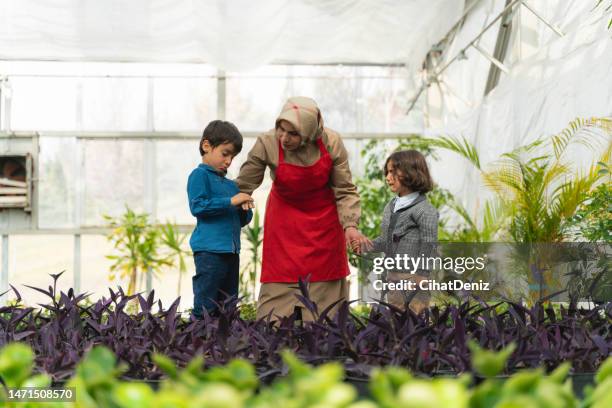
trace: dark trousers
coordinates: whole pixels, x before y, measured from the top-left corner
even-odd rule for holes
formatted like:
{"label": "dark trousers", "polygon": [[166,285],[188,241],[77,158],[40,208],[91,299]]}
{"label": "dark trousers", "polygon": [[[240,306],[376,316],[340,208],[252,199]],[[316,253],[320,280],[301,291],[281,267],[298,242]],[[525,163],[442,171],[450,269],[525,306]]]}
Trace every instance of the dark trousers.
{"label": "dark trousers", "polygon": [[194,306],[193,313],[196,317],[201,318],[203,307],[211,314],[217,310],[217,303],[222,303],[226,298],[238,295],[239,277],[239,254],[229,253],[217,253],[202,251],[194,252],[194,257],[196,273],[192,279],[194,298]]}

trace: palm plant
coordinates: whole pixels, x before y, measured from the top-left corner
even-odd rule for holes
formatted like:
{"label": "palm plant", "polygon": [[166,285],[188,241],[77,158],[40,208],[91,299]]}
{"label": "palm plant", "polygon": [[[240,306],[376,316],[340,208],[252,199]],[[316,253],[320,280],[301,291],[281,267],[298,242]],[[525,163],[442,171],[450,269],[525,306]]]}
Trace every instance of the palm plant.
{"label": "palm plant", "polygon": [[[612,9],[612,1],[608,1],[604,8],[606,13]],[[594,8],[598,8],[604,1],[605,0],[598,0]],[[610,18],[608,22],[608,29],[612,28],[612,18]]]}
{"label": "palm plant", "polygon": [[[492,164],[488,171],[482,168],[477,150],[467,140],[448,137],[430,140],[433,146],[452,151],[464,157],[479,170],[486,186],[495,193],[501,205],[500,211],[495,212],[503,218],[509,217],[509,234],[515,243],[554,243],[567,241],[572,224],[572,219],[582,203],[589,198],[589,194],[602,181],[602,174],[596,161],[585,171],[573,173],[565,157],[570,144],[582,144],[594,150],[599,144],[603,132],[605,139],[605,145],[598,162],[609,163],[612,147],[610,136],[612,132],[612,120],[604,118],[595,118],[590,120],[576,119],[565,130],[549,139],[540,139],[502,155],[500,159]],[[547,269],[546,265],[550,260],[540,256],[536,262],[533,258],[534,253],[528,250],[529,267],[540,279],[540,298],[542,294],[542,281]],[[499,223],[495,218],[492,211],[486,211],[485,220],[488,225]],[[471,219],[459,209],[458,213],[466,220]]]}
{"label": "palm plant", "polygon": [[507,209],[500,200],[492,200],[485,202],[482,219],[470,215],[468,210],[454,198],[446,204],[460,217],[461,221],[460,226],[452,230],[448,228],[442,229],[439,234],[439,241],[458,242],[471,242],[486,243],[494,241],[501,235],[506,226],[504,220],[507,220]]}
{"label": "palm plant", "polygon": [[126,206],[126,212],[116,219],[107,215],[103,216],[109,223],[112,229],[107,237],[119,254],[105,256],[109,259],[114,261],[110,268],[109,280],[114,280],[118,271],[120,278],[128,278],[128,284],[127,295],[133,294],[141,284],[148,269],[157,273],[162,266],[171,264],[167,257],[160,255],[158,251],[159,229],[148,223],[148,213],[138,214]]}
{"label": "palm plant", "polygon": [[[612,133],[612,119],[576,119],[561,133],[547,140],[541,139],[503,155],[499,161],[493,164],[493,169],[482,174],[486,186],[493,190],[507,206],[513,216],[510,225],[510,234],[515,242],[533,243],[544,242],[550,243],[567,241],[570,221],[581,204],[587,199],[589,194],[598,184],[602,178],[596,161],[585,171],[573,173],[565,155],[571,143],[579,143],[594,149],[601,134],[593,130],[598,127],[609,137]],[[608,139],[599,161],[609,163],[612,150],[612,142]],[[552,147],[553,153],[540,152],[540,148]]]}
{"label": "palm plant", "polygon": [[[485,215],[483,222],[488,225],[496,224],[502,217],[512,215],[509,230],[511,236],[515,242],[563,242],[567,237],[569,221],[579,207],[603,178],[597,162],[592,164],[586,172],[579,172],[572,175],[571,167],[566,163],[565,155],[571,143],[579,143],[592,148],[596,147],[597,139],[602,135],[594,129],[600,129],[607,137],[606,144],[598,163],[609,163],[612,150],[612,144],[609,138],[612,133],[612,119],[602,118],[596,118],[588,120],[577,119],[559,134],[549,139],[540,139],[502,155],[500,159],[492,165],[490,170],[483,170],[477,149],[464,138],[442,137],[438,139],[428,139],[432,146],[452,151],[464,157],[480,171],[486,186],[496,193],[499,202],[490,202],[485,205]],[[455,204],[452,208],[471,226],[476,224],[463,208]],[[552,153],[541,150],[546,148],[552,148]]]}

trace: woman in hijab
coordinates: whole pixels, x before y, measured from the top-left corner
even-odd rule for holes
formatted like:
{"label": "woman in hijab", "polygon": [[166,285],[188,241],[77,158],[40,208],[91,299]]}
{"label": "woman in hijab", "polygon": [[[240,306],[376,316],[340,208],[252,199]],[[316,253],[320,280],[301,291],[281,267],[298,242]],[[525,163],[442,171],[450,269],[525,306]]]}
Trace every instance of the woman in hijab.
{"label": "woman in hijab", "polygon": [[[287,101],[275,123],[275,128],[259,136],[246,161],[241,167],[237,182],[241,191],[250,194],[262,183],[266,167],[270,167],[273,184],[267,203],[265,213],[261,286],[257,310],[258,319],[271,313],[273,318],[290,315],[296,307],[303,307],[302,303],[296,298],[298,280],[308,278],[310,298],[317,304],[319,312],[340,299],[348,300],[348,285],[346,279],[349,272],[345,247],[347,242],[355,252],[370,241],[357,230],[360,214],[360,202],[356,187],[352,182],[347,152],[338,133],[324,126],[320,111],[315,101],[306,97],[293,97]],[[314,318],[307,311],[302,310],[305,320]]]}

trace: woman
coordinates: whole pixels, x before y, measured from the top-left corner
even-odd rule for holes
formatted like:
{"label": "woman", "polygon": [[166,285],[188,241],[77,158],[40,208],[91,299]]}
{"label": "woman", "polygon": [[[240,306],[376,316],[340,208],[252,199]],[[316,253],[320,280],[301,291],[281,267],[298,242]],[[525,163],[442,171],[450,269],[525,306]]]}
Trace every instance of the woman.
{"label": "woman", "polygon": [[[296,307],[303,306],[296,297],[298,279],[309,278],[309,294],[320,311],[340,299],[348,299],[348,285],[345,277],[349,274],[345,243],[349,243],[353,250],[357,251],[370,241],[357,230],[360,214],[360,203],[356,188],[351,179],[347,152],[338,133],[324,126],[320,111],[315,101],[305,97],[294,97],[287,101],[276,121],[274,129],[259,136],[246,161],[242,166],[237,181],[240,191],[250,194],[261,184],[266,167],[270,167],[273,184],[267,203],[265,216],[261,283],[257,312],[258,319],[272,313],[273,317],[290,315]],[[307,313],[303,317],[309,319],[314,318]]]}

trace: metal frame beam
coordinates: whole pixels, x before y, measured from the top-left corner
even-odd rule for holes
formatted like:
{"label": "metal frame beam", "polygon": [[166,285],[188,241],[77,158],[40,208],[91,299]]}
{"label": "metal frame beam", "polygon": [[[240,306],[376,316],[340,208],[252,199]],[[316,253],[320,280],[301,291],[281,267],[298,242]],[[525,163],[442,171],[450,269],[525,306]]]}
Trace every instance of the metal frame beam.
{"label": "metal frame beam", "polygon": [[[424,81],[418,91],[410,100],[408,109],[406,111],[406,115],[413,109],[416,103],[426,88],[430,86],[433,81],[437,81],[439,76],[452,64],[457,60],[465,58],[466,51],[471,47],[475,48],[501,70],[507,72],[507,69],[502,62],[480,47],[477,42],[499,19],[509,14],[515,5],[519,6],[523,5],[552,30],[560,36],[565,35],[558,27],[549,22],[541,16],[524,0],[511,0],[504,8],[487,26],[483,28],[475,38],[462,49],[455,54],[440,70],[436,70],[428,76],[428,79]],[[454,30],[454,26],[449,32],[447,36]],[[438,45],[429,50],[433,51]]]}
{"label": "metal frame beam", "polygon": [[[512,21],[514,12],[508,12],[506,16],[503,17],[499,28],[494,51],[492,57],[501,62],[505,60],[512,31]],[[497,66],[497,64],[492,64],[489,69],[484,95],[486,95],[497,86],[500,78],[502,69]],[[507,5],[512,0],[506,0]]]}

